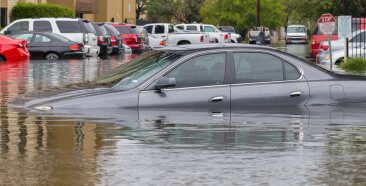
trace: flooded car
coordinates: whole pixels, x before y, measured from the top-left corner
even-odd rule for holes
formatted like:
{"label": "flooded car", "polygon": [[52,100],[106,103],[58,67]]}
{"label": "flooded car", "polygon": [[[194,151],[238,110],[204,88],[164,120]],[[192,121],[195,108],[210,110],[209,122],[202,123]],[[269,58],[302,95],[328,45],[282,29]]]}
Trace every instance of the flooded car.
{"label": "flooded car", "polygon": [[29,101],[20,99],[12,104],[25,109],[58,112],[62,110],[79,109],[146,108],[207,108],[220,111],[226,109],[239,109],[251,106],[284,106],[345,105],[349,104],[363,106],[366,100],[365,95],[366,86],[364,77],[348,75],[339,75],[316,66],[301,59],[273,48],[238,44],[216,44],[218,45],[195,46],[195,45],[167,48],[147,53],[132,61],[122,65],[113,70],[108,74],[91,83],[93,88],[60,93]]}

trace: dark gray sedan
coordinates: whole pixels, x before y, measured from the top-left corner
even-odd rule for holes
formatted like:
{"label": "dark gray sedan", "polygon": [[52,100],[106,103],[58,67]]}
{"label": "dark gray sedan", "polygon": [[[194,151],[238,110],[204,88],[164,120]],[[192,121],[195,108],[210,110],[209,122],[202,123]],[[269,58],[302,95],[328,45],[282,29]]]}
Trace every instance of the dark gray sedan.
{"label": "dark gray sedan", "polygon": [[214,111],[245,109],[249,107],[274,107],[325,106],[350,105],[365,106],[366,96],[366,82],[364,77],[348,75],[339,75],[325,70],[294,56],[273,48],[238,44],[213,44],[209,45],[188,45],[163,49],[146,53],[138,58],[115,69],[109,74],[96,80],[92,85],[98,85],[94,88],[67,92],[29,101],[18,100],[13,104],[33,110],[54,111],[59,110],[84,109],[156,108],[187,108],[208,109]]}

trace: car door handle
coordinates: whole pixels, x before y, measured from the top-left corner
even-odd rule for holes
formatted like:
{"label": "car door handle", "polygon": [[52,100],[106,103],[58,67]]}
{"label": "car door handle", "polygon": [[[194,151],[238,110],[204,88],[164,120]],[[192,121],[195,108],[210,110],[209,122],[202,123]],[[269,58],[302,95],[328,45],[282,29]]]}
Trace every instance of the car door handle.
{"label": "car door handle", "polygon": [[301,92],[299,91],[295,91],[297,92],[292,92],[290,95],[290,97],[297,97],[301,96]]}
{"label": "car door handle", "polygon": [[211,102],[220,102],[224,100],[224,96],[215,96],[217,97],[213,97],[211,100]]}

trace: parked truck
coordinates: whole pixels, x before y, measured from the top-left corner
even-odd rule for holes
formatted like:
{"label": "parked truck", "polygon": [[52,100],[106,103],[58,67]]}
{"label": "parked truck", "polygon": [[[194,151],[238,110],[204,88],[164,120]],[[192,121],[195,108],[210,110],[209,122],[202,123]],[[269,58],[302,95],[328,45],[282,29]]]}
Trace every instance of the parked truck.
{"label": "parked truck", "polygon": [[210,43],[230,43],[231,41],[231,37],[230,33],[227,33],[223,32],[217,28],[213,25],[205,24],[201,24],[196,23],[192,24],[179,24],[174,27],[177,29],[179,29],[187,31],[195,32],[206,33],[209,35]]}
{"label": "parked truck", "polygon": [[192,32],[188,32],[180,31],[175,29],[172,24],[166,23],[157,23],[155,24],[148,24],[144,26],[144,27],[150,35],[149,39],[151,39],[150,45],[153,49],[154,48],[165,46],[185,45],[186,44],[205,44],[209,43],[209,38],[208,34],[202,33]]}
{"label": "parked truck", "polygon": [[268,28],[264,27],[253,27],[253,28],[249,30],[248,34],[249,44],[255,44],[258,36],[261,31],[263,31],[265,35],[265,42],[268,44],[270,44],[271,40],[270,39],[270,32]]}

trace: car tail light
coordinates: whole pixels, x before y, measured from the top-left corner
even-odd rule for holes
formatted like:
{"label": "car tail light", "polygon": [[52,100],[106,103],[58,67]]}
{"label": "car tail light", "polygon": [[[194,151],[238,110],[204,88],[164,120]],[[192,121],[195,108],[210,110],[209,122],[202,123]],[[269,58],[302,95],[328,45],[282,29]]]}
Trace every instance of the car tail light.
{"label": "car tail light", "polygon": [[78,51],[81,50],[81,46],[78,44],[73,44],[75,45],[71,45],[69,46],[70,50],[74,51]]}
{"label": "car tail light", "polygon": [[105,40],[103,36],[98,36],[98,44],[102,44],[105,43]]}
{"label": "car tail light", "polygon": [[225,34],[224,37],[225,40],[228,40],[229,39],[229,35],[227,34]]}
{"label": "car tail light", "polygon": [[203,42],[204,41],[204,37],[203,34],[200,38],[200,42]]}
{"label": "car tail light", "polygon": [[329,46],[327,45],[322,45],[321,48],[325,51],[327,51],[329,48]]}
{"label": "car tail light", "polygon": [[166,44],[166,40],[161,40],[163,41],[160,41],[159,45],[160,43],[160,46],[165,46]]}
{"label": "car tail light", "polygon": [[111,43],[113,46],[117,45],[117,41],[116,43],[117,39],[116,41],[116,36],[112,36],[111,39]]}
{"label": "car tail light", "polygon": [[313,38],[312,37],[311,44],[313,45],[317,44],[316,43],[315,39]]}

